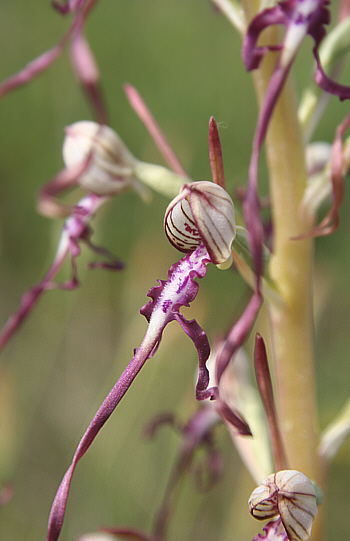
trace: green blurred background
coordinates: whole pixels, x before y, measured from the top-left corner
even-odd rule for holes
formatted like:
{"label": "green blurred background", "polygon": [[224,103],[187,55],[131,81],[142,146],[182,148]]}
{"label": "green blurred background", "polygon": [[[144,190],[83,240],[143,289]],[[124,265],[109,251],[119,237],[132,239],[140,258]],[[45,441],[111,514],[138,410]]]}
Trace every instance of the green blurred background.
{"label": "green blurred background", "polygon": [[[139,310],[147,301],[146,292],[167,274],[168,267],[180,257],[164,238],[162,222],[167,200],[157,194],[147,207],[134,194],[124,194],[108,205],[94,222],[94,239],[127,262],[125,272],[84,271],[91,254],[84,252],[79,261],[80,288],[73,292],[52,291],[47,293],[4,352],[0,361],[0,482],[13,481],[16,490],[10,503],[0,510],[0,540],[38,541],[45,538],[47,517],[56,490],[77,443],[92,416],[141,341],[147,325]],[[146,161],[163,164],[160,154],[124,96],[122,86],[126,81],[137,87],[158,120],[192,179],[211,179],[208,155],[208,120],[212,114],[219,123],[229,193],[246,179],[257,109],[250,75],[245,73],[240,56],[240,38],[224,17],[215,12],[208,0],[100,0],[86,23],[87,35],[99,65],[112,125],[137,157]],[[198,407],[194,399],[195,349],[176,324],[169,325],[157,355],[150,361],[78,467],[72,485],[61,540],[70,540],[101,525],[128,525],[149,530],[163,494],[179,441],[175,433],[165,427],[151,443],[142,436],[146,425],[158,412],[173,411],[184,422]],[[0,325],[16,308],[24,290],[41,279],[53,258],[62,224],[42,217],[35,212],[35,194],[40,186],[62,168],[61,149],[64,125],[92,116],[72,71],[66,52],[50,69],[31,83],[5,97],[0,103],[0,280],[1,286]],[[350,200],[347,194],[342,211],[342,227],[334,236],[316,241],[317,367],[321,428],[329,423],[348,397],[350,377],[349,353],[350,337],[348,320],[350,313],[349,253]],[[224,426],[216,432],[225,464],[225,475],[212,491],[204,495],[196,492],[191,476],[186,480],[169,533],[169,541],[201,540],[240,541],[251,539],[262,526],[250,519],[246,503],[254,484],[242,467]],[[71,21],[52,10],[48,1],[2,0],[0,6],[1,81],[58,41]],[[211,342],[228,330],[246,297],[247,287],[234,271],[220,272],[213,267],[201,283],[200,294],[189,312],[207,331]],[[331,469],[327,516],[327,540],[348,540],[350,495],[350,443],[344,444]],[[317,131],[316,138],[331,141],[337,124],[349,108],[333,99]],[[295,70],[299,94],[308,82],[312,68],[311,41],[307,40]],[[341,78],[349,83],[350,71],[348,63]],[[261,192],[267,193],[262,164]],[[70,275],[68,266],[59,276],[62,281]]]}

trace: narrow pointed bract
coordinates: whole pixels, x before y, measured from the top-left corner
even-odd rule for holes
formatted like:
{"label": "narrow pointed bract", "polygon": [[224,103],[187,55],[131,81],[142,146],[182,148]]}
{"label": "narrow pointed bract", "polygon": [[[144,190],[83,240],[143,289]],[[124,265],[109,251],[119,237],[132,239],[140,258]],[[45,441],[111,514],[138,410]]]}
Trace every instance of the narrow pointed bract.
{"label": "narrow pointed bract", "polygon": [[143,123],[150,134],[161,153],[171,169],[177,174],[188,178],[188,175],[157,122],[143,99],[137,89],[130,84],[124,84],[124,91],[131,106]]}
{"label": "narrow pointed bract", "polygon": [[268,421],[276,470],[283,470],[287,468],[287,462],[284,447],[282,440],[277,414],[274,398],[272,386],[265,345],[262,336],[258,333],[256,337],[255,356],[255,368],[258,385],[261,397],[265,410]]}
{"label": "narrow pointed bract", "polygon": [[212,174],[213,182],[218,185],[225,189],[226,189],[225,182],[224,169],[222,153],[221,145],[217,125],[214,117],[211,117],[209,124],[209,156]]}

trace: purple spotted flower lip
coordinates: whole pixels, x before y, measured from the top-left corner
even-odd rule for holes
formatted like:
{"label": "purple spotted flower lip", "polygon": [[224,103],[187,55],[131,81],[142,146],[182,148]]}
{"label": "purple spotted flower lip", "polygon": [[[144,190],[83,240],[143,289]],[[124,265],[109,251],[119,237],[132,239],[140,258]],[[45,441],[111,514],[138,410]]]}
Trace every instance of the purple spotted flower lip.
{"label": "purple spotted flower lip", "polygon": [[144,338],[139,348],[135,350],[134,356],[96,413],[78,446],[71,464],[66,473],[56,494],[51,511],[48,528],[47,541],[57,541],[62,527],[71,480],[76,466],[116,407],[127,391],[146,361],[154,355],[159,345],[166,325],[172,321],[177,321],[185,332],[193,342],[197,350],[199,360],[198,379],[196,387],[196,396],[197,400],[216,399],[223,414],[237,429],[242,434],[250,434],[249,428],[245,422],[233,412],[227,406],[220,398],[218,388],[208,388],[209,382],[209,373],[206,365],[210,352],[209,342],[205,332],[199,325],[196,320],[187,320],[180,311],[181,307],[188,306],[196,297],[199,286],[195,278],[203,278],[206,273],[207,266],[211,261],[205,246],[201,244],[197,248],[171,267],[166,281],[160,280],[160,285],[151,288],[148,294],[151,300],[141,309],[141,313],[145,316],[149,324]]}
{"label": "purple spotted flower lip", "polygon": [[116,407],[147,360],[153,356],[160,342],[164,329],[169,322],[176,320],[192,340],[197,349],[199,358],[199,373],[196,391],[197,399],[206,398],[205,392],[209,383],[209,376],[206,364],[210,351],[209,343],[205,333],[195,320],[188,321],[180,312],[181,306],[188,306],[196,297],[198,290],[198,284],[194,279],[205,277],[207,265],[210,261],[206,248],[201,244],[197,249],[172,266],[169,272],[167,281],[160,281],[160,285],[151,289],[149,293],[151,300],[141,309],[141,313],[147,318],[149,325],[145,336],[139,348],[135,350],[134,356],[96,413],[78,446],[72,462],[65,475],[57,492],[50,514],[47,537],[47,541],[54,541],[58,539],[63,523],[68,495],[73,474],[76,466]]}
{"label": "purple spotted flower lip", "polygon": [[254,537],[253,541],[290,541],[285,530],[281,518],[270,522],[263,528],[265,534],[259,534]]}

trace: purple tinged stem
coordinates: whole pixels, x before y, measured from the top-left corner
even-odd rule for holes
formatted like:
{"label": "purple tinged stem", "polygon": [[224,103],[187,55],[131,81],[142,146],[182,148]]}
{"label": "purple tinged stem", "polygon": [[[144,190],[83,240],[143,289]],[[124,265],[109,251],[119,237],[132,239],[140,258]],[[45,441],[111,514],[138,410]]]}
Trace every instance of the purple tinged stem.
{"label": "purple tinged stem", "polygon": [[86,159],[82,163],[68,169],[66,168],[61,171],[53,178],[42,186],[39,191],[37,198],[37,209],[41,214],[50,218],[57,218],[68,217],[72,211],[72,206],[62,202],[54,197],[77,184],[78,179],[86,170],[90,164],[94,154],[90,152]]}
{"label": "purple tinged stem", "polygon": [[[0,98],[1,98],[11,91],[29,82],[45,70],[60,56],[68,42],[75,32],[79,33],[83,25],[88,14],[96,2],[98,0],[88,0],[85,2],[78,3],[74,6],[76,10],[72,24],[68,30],[55,47],[45,52],[30,62],[18,72],[3,81],[0,85]],[[67,12],[72,9],[67,5]],[[59,4],[55,3],[56,8],[58,9]],[[62,13],[65,8],[62,8]]]}
{"label": "purple tinged stem", "polygon": [[70,52],[73,67],[79,81],[90,103],[98,123],[104,125],[108,125],[108,114],[100,86],[100,76],[96,61],[89,45],[83,33],[83,23],[76,32],[71,41]]}
{"label": "purple tinged stem", "polygon": [[176,490],[184,476],[191,468],[196,451],[201,445],[206,444],[209,448],[213,446],[212,442],[211,433],[219,419],[214,409],[207,403],[192,417],[184,428],[181,439],[175,464],[168,480],[163,499],[159,510],[157,513],[153,531],[153,536],[156,541],[164,541],[166,538],[167,526],[175,508],[177,498],[180,492]]}
{"label": "purple tinged stem", "polygon": [[247,338],[252,328],[260,308],[262,301],[261,295],[258,293],[254,293],[243,313],[235,324],[234,324],[225,341],[221,351],[218,356],[216,366],[216,377],[217,385],[219,386],[221,378],[229,363],[233,356],[242,345]]}
{"label": "purple tinged stem", "polygon": [[[185,426],[179,427],[181,434],[181,438],[178,449],[176,460],[170,474],[161,505],[156,515],[151,536],[141,531],[126,527],[108,528],[101,528],[100,531],[106,532],[123,538],[144,541],[164,541],[167,536],[167,526],[175,509],[177,499],[179,495],[179,486],[184,476],[187,472],[191,471],[196,450],[200,447],[206,447],[209,455],[215,456],[215,449],[213,441],[212,430],[218,422],[219,418],[214,408],[207,404],[198,410]],[[161,423],[170,421],[172,425],[176,422],[172,414],[165,414],[154,421],[151,427],[152,435],[155,428]],[[218,471],[211,471],[213,477],[212,482],[216,480],[218,476]]]}
{"label": "purple tinged stem", "polygon": [[147,360],[151,355],[154,348],[159,340],[159,333],[152,336],[147,332],[145,337],[140,347],[98,410],[78,445],[71,464],[65,474],[57,492],[51,509],[48,526],[47,541],[56,541],[60,534],[63,523],[66,507],[67,500],[73,475],[77,464],[84,455],[101,429],[109,418],[127,391],[137,375]]}
{"label": "purple tinged stem", "polygon": [[[80,249],[78,244],[79,240],[85,240],[86,230],[88,222],[100,206],[106,202],[109,198],[90,194],[81,200],[73,209],[71,216],[65,221],[60,240],[53,263],[42,281],[38,284],[33,286],[22,296],[19,307],[14,314],[11,315],[0,334],[0,353],[5,346],[29,314],[35,307],[43,292],[48,290],[57,288],[69,290],[73,289],[78,286],[77,273],[75,259],[80,254]],[[62,266],[69,254],[71,255],[72,279],[63,284],[59,284],[52,281]]]}
{"label": "purple tinged stem", "polygon": [[302,236],[294,238],[293,240],[297,240],[301,238],[323,236],[329,235],[335,232],[338,227],[340,222],[339,209],[342,204],[344,197],[344,185],[343,170],[344,166],[343,161],[343,139],[344,133],[350,128],[350,114],[348,114],[340,125],[337,127],[336,134],[332,147],[331,162],[331,174],[333,197],[333,203],[331,208],[322,221],[313,229]]}
{"label": "purple tinged stem", "polygon": [[269,426],[273,455],[274,455],[275,471],[279,471],[288,469],[287,462],[278,421],[277,413],[274,400],[273,391],[265,345],[262,337],[258,332],[256,336],[255,359],[255,370],[260,394],[265,410]]}
{"label": "purple tinged stem", "polygon": [[70,30],[55,47],[45,52],[35,59],[31,61],[17,73],[3,81],[0,86],[0,98],[1,98],[13,90],[31,81],[36,76],[48,68],[62,52],[70,35],[71,31]]}
{"label": "purple tinged stem", "polygon": [[260,216],[260,205],[258,195],[258,173],[259,159],[261,147],[266,135],[270,119],[278,98],[290,69],[291,64],[283,68],[277,67],[270,80],[265,100],[260,113],[253,143],[253,149],[249,169],[248,186],[245,200],[243,206],[245,219],[254,260],[256,273],[257,291],[260,292],[260,278],[263,272],[263,250],[264,232],[262,222]]}
{"label": "purple tinged stem", "polygon": [[[124,395],[147,360],[154,354],[161,339],[164,328],[170,321],[177,320],[192,340],[197,348],[200,360],[200,368],[197,386],[197,394],[203,392],[209,381],[205,364],[210,351],[207,337],[204,332],[194,320],[188,321],[178,312],[182,306],[188,306],[191,301],[195,299],[198,291],[198,284],[194,279],[204,277],[210,259],[204,246],[200,245],[195,251],[187,255],[179,262],[172,266],[169,272],[167,281],[149,291],[151,299],[141,312],[149,322],[148,329],[140,347],[136,350],[134,356],[98,410],[85,433],[79,443],[71,464],[63,478],[54,500],[49,519],[47,541],[56,541],[60,534],[64,518],[70,486],[76,465],[83,456]],[[171,300],[170,304],[166,301]]]}
{"label": "purple tinged stem", "polygon": [[[304,37],[309,34],[313,37],[315,44],[313,51],[317,64],[315,79],[317,84],[325,91],[338,95],[341,100],[350,98],[350,88],[340,85],[326,76],[322,69],[317,51],[325,33],[324,25],[329,23],[329,13],[326,2],[322,0],[306,1],[287,0],[272,8],[262,11],[254,18],[249,27],[243,46],[242,56],[248,70],[256,69],[267,51],[280,50],[280,54],[274,71],[270,80],[265,99],[259,118],[253,145],[252,157],[250,165],[247,195],[244,205],[244,212],[250,241],[256,267],[257,283],[257,288],[259,292],[263,261],[262,254],[263,230],[259,214],[259,207],[257,191],[258,179],[258,166],[260,150],[275,106],[293,62]],[[342,180],[333,180],[334,205],[323,223],[311,232],[298,238],[320,234],[328,234],[336,228],[339,222],[338,210],[343,196],[342,191]],[[284,44],[261,47],[256,45],[260,34],[267,26],[281,24],[286,25]],[[335,221],[330,227],[326,227],[331,221]],[[287,41],[290,50],[284,46]],[[299,32],[294,31],[299,27]]]}
{"label": "purple tinged stem", "polygon": [[157,122],[139,93],[131,84],[124,84],[124,90],[127,98],[132,108],[143,123],[166,161],[172,170],[179,175],[188,178],[189,177]]}
{"label": "purple tinged stem", "polygon": [[[41,282],[27,290],[22,296],[19,308],[10,316],[2,330],[0,336],[0,353],[5,346],[29,314],[35,307],[42,293],[47,290],[53,288],[52,283],[53,276],[55,276],[65,260],[68,253],[68,248],[60,254],[60,257],[55,260],[49,271]],[[75,287],[75,283],[73,279],[69,288],[72,289]]]}

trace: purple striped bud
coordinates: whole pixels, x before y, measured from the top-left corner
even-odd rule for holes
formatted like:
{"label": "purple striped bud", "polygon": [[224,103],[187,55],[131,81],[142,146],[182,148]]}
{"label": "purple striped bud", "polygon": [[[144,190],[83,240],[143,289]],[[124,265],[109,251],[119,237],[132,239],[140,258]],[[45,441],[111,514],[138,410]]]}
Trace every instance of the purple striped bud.
{"label": "purple striped bud", "polygon": [[169,205],[165,214],[165,232],[172,245],[182,252],[191,252],[203,242],[210,256],[212,262],[217,265],[226,262],[231,256],[231,246],[236,234],[234,206],[229,194],[220,185],[207,181],[199,181],[190,184],[186,182],[181,189],[180,193]]}

